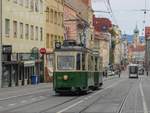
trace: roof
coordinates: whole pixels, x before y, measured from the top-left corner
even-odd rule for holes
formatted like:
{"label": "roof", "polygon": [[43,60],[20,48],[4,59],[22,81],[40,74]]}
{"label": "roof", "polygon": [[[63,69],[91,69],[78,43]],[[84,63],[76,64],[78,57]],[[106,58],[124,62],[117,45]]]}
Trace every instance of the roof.
{"label": "roof", "polygon": [[128,50],[131,52],[141,52],[145,51],[145,46],[143,45],[139,45],[135,47],[133,46],[135,45],[130,45],[129,47],[128,45]]}

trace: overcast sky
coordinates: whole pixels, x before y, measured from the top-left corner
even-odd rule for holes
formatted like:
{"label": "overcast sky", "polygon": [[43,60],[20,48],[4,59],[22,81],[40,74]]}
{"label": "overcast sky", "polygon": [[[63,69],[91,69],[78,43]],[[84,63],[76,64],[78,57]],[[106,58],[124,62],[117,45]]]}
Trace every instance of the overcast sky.
{"label": "overcast sky", "polygon": [[[144,18],[144,11],[139,11],[137,10],[145,9],[145,0],[110,0],[112,9],[114,14],[114,16],[110,16],[112,15],[105,13],[107,14],[101,13],[94,13],[99,17],[107,17],[113,21],[113,23],[118,24],[121,29],[123,33],[130,34],[132,34],[137,22],[138,27],[140,31],[141,36],[144,26],[144,22],[143,24]],[[108,11],[107,8],[108,7],[106,3],[107,0],[92,0],[93,2],[93,9],[96,10]],[[146,26],[149,25],[150,25],[150,11],[148,11],[145,18],[146,20]],[[147,9],[150,9],[150,0],[146,0],[146,5]]]}

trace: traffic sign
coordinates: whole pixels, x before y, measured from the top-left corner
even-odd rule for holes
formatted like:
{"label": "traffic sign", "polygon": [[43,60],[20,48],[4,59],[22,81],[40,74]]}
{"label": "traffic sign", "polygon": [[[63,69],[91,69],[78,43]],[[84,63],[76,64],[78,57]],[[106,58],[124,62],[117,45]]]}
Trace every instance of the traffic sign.
{"label": "traffic sign", "polygon": [[46,54],[46,49],[45,48],[41,48],[40,51],[41,54]]}

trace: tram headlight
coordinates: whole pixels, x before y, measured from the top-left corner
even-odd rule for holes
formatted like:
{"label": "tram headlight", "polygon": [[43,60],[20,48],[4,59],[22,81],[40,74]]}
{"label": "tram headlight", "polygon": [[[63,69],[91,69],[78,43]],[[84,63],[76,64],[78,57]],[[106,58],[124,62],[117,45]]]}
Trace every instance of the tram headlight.
{"label": "tram headlight", "polygon": [[63,78],[64,80],[68,80],[68,75],[64,75]]}

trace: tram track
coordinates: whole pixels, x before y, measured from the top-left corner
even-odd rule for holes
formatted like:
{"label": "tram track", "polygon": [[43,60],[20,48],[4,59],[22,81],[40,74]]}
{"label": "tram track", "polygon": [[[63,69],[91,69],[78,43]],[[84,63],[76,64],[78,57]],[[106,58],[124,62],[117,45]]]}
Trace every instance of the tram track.
{"label": "tram track", "polygon": [[[52,96],[50,97],[48,97],[44,99],[33,102],[19,106],[13,108],[7,109],[9,110],[4,110],[3,113],[9,113],[11,111],[19,109],[30,106],[31,105],[43,102],[49,99],[49,100],[55,97]],[[60,103],[52,106],[46,109],[39,111],[37,112],[40,113],[44,113],[50,109],[53,109],[57,107],[72,101],[77,99],[82,96],[77,96],[70,99],[67,99],[67,100]]]}
{"label": "tram track", "polygon": [[[131,91],[132,91],[133,85],[134,85],[136,84],[132,84],[131,87],[130,87],[125,95],[126,95],[121,101],[120,105],[119,106],[117,111],[116,109],[116,113],[122,113],[123,109],[124,109],[124,105],[125,105],[127,100],[129,96]],[[95,103],[101,100],[101,96],[99,96],[96,100],[87,106],[83,109],[78,112],[79,113],[86,113],[86,110],[93,106]],[[101,95],[104,97],[108,95],[108,94],[104,95]]]}

